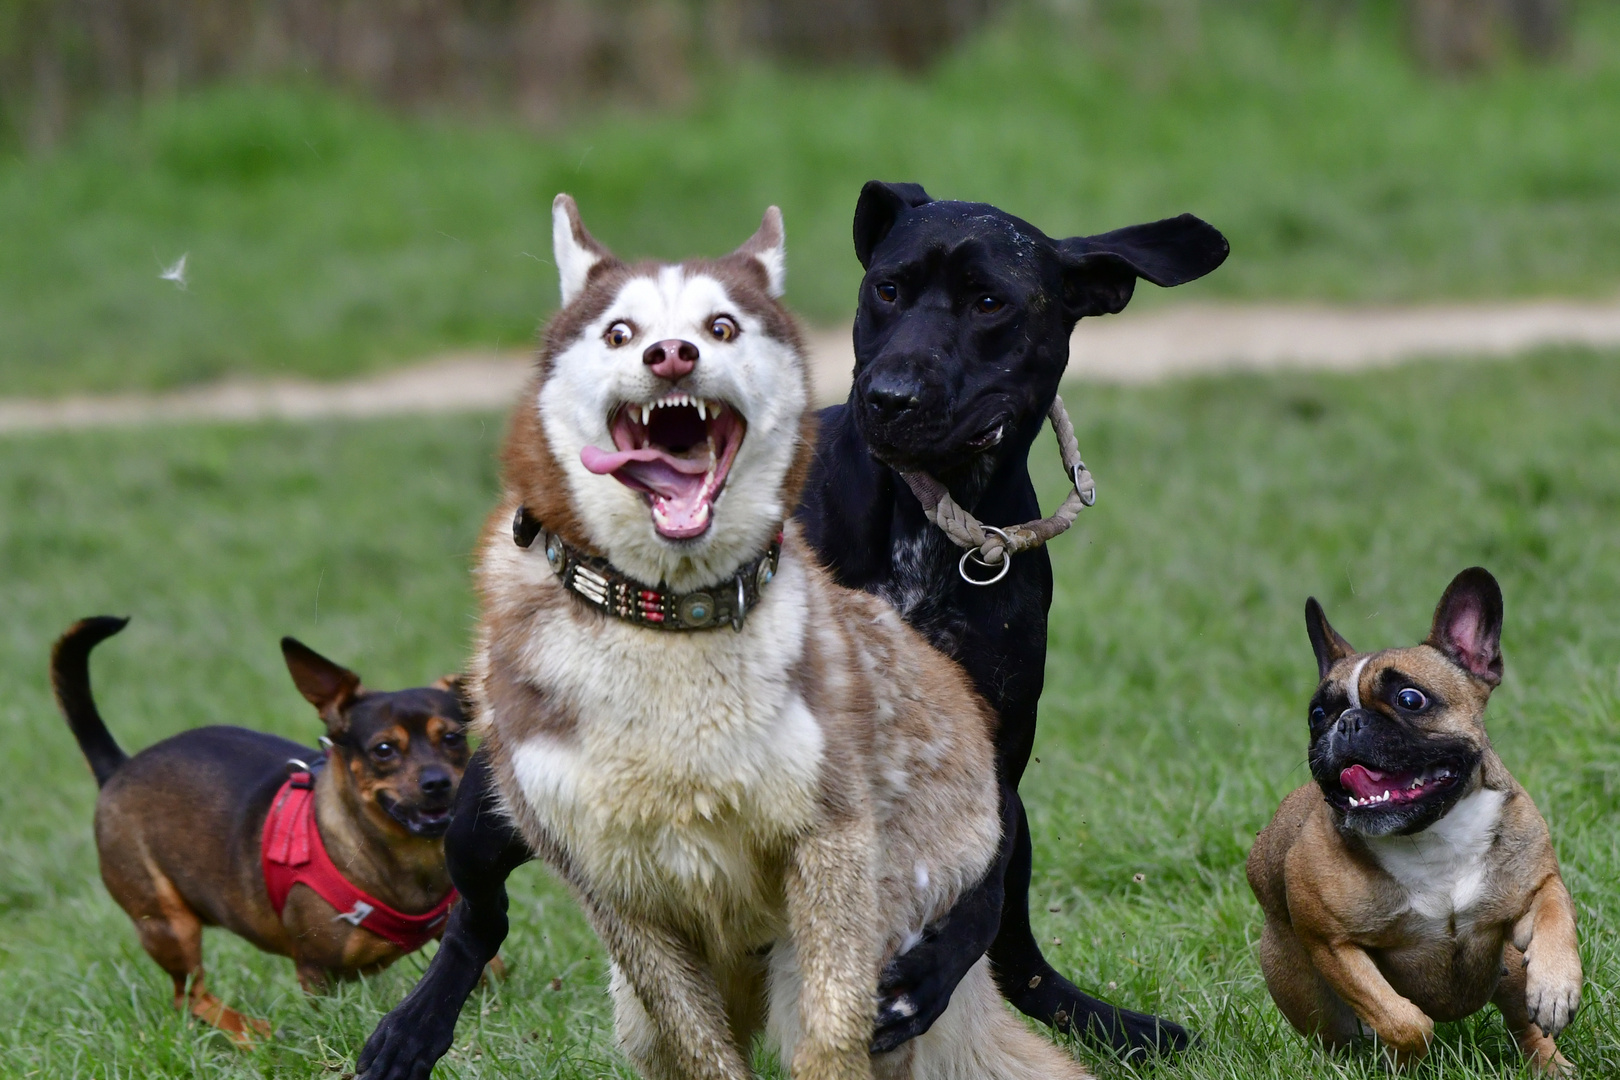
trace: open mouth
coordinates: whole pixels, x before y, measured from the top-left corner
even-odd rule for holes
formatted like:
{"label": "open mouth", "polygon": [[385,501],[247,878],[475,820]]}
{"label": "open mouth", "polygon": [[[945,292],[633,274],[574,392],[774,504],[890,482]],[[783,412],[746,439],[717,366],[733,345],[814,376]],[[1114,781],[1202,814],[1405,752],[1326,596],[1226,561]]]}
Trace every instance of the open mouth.
{"label": "open mouth", "polygon": [[446,832],[451,820],[452,810],[449,805],[433,808],[417,806],[409,807],[398,801],[379,796],[378,800],[389,815],[416,837],[437,838]]}
{"label": "open mouth", "polygon": [[651,403],[620,403],[609,417],[609,427],[616,449],[613,453],[588,445],[580,452],[584,467],[599,475],[609,475],[647,497],[655,529],[665,538],[684,541],[703,535],[710,526],[714,501],[719,495],[746,430],[745,420],[727,403],[674,393]]}
{"label": "open mouth", "polygon": [[966,445],[971,450],[977,452],[989,449],[997,445],[1003,440],[1005,424],[998,422],[985,431],[969,440]]}
{"label": "open mouth", "polygon": [[1421,770],[1401,771],[1380,770],[1358,763],[1343,769],[1339,776],[1341,808],[1352,811],[1417,803],[1447,791],[1459,782],[1463,773],[1457,766],[1450,764],[1437,764]]}

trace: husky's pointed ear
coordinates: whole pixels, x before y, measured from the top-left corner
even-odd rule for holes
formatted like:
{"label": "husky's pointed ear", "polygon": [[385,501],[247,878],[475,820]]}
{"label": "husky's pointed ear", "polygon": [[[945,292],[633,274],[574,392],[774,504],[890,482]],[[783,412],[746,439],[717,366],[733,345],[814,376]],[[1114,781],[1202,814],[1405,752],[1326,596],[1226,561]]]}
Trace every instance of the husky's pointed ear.
{"label": "husky's pointed ear", "polygon": [[918,183],[887,183],[873,180],[866,183],[861,191],[854,217],[854,244],[857,257],[863,267],[868,268],[873,251],[889,233],[898,217],[905,211],[934,201]]}
{"label": "husky's pointed ear", "polygon": [[1092,315],[1116,313],[1124,308],[1132,296],[1137,277],[1162,287],[1173,287],[1199,278],[1219,267],[1229,253],[1229,244],[1219,231],[1189,213],[1177,217],[1124,228],[1096,236],[1071,238],[1057,243],[1063,266],[1065,311],[1072,320]]}
{"label": "husky's pointed ear", "polygon": [[778,207],[773,205],[767,208],[760,226],[756,232],[734,252],[734,256],[740,256],[757,262],[764,272],[768,296],[779,299],[785,291],[785,238],[782,215]]}
{"label": "husky's pointed ear", "polygon": [[1436,608],[1429,636],[1426,643],[1438,649],[1461,667],[1493,687],[1500,683],[1504,672],[1499,640],[1503,623],[1503,599],[1499,585],[1491,574],[1482,567],[1473,567],[1460,572],[1449,585]]}
{"label": "husky's pointed ear", "polygon": [[1355,655],[1355,649],[1330,625],[1322,607],[1315,597],[1309,597],[1305,609],[1308,636],[1319,667],[1319,679],[1324,678],[1337,661]]}
{"label": "husky's pointed ear", "polygon": [[611,252],[591,235],[585,228],[574,199],[564,192],[555,197],[552,208],[554,261],[558,271],[562,307],[566,307],[576,298],[584,287],[593,268],[612,257]]}
{"label": "husky's pointed ear", "polygon": [[283,637],[281,644],[285,662],[299,691],[318,710],[332,737],[340,736],[347,725],[344,715],[348,707],[363,692],[359,677],[352,671],[328,659],[291,637]]}

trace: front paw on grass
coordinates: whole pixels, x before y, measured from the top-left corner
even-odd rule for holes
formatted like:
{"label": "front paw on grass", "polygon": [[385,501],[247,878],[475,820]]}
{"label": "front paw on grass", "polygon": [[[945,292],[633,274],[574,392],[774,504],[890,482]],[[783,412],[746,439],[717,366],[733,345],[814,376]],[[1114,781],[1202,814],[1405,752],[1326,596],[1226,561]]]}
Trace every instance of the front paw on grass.
{"label": "front paw on grass", "polygon": [[1581,993],[1581,979],[1562,973],[1549,973],[1542,971],[1542,965],[1530,964],[1527,971],[1526,988],[1526,1002],[1530,1018],[1549,1038],[1554,1038],[1566,1028],[1579,1008]]}

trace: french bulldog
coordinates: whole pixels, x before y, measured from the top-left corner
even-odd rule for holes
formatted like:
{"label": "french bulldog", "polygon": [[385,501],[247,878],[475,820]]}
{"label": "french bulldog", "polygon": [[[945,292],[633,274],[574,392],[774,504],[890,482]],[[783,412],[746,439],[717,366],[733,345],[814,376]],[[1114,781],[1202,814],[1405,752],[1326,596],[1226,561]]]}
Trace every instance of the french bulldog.
{"label": "french bulldog", "polygon": [[1359,654],[1332,626],[1314,597],[1306,605],[1307,631],[1318,663],[1320,683],[1309,704],[1311,782],[1290,794],[1254,844],[1247,865],[1248,880],[1266,916],[1258,955],[1272,998],[1295,1029],[1337,1048],[1374,1034],[1397,1067],[1425,1056],[1437,1021],[1456,1021],[1494,1002],[1528,1062],[1543,1075],[1564,1075],[1574,1070],[1553,1042],[1578,1009],[1583,983],[1574,906],[1562,879],[1545,820],[1490,745],[1485,725],[1486,702],[1501,679],[1502,592],[1492,575],[1476,566],[1455,577],[1436,608],[1429,637],[1417,646]]}

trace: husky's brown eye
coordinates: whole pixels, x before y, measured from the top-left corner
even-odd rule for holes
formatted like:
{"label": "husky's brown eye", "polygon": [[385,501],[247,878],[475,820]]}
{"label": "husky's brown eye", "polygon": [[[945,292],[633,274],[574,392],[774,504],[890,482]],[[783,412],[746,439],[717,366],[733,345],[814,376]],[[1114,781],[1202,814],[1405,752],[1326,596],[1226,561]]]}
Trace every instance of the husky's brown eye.
{"label": "husky's brown eye", "polygon": [[990,295],[983,295],[976,302],[976,307],[979,312],[986,314],[992,314],[1002,309],[1004,305],[1002,301]]}
{"label": "husky's brown eye", "polygon": [[1396,704],[1405,711],[1418,711],[1424,708],[1428,703],[1426,696],[1418,690],[1409,687],[1401,690],[1396,696]]}
{"label": "husky's brown eye", "polygon": [[613,324],[609,327],[604,336],[605,342],[611,347],[617,348],[628,344],[634,336],[633,328],[627,323],[621,321]]}
{"label": "husky's brown eye", "polygon": [[898,290],[896,285],[890,282],[884,282],[879,284],[875,287],[875,291],[880,298],[886,302],[894,302],[897,298],[898,294]]}
{"label": "husky's brown eye", "polygon": [[722,315],[714,318],[710,325],[709,330],[712,336],[717,340],[723,342],[728,342],[734,339],[739,333],[739,328],[735,320],[728,316]]}

